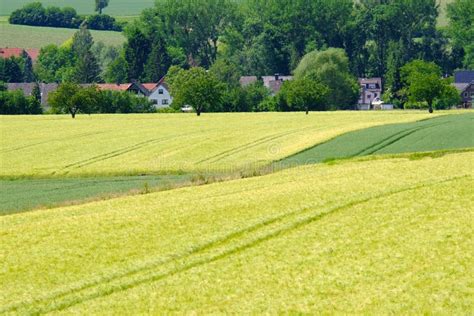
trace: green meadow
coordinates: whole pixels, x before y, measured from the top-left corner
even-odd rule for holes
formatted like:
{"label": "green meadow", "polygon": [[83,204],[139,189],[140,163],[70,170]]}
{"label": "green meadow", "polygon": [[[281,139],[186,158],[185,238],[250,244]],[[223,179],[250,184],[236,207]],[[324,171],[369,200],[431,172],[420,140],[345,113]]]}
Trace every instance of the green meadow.
{"label": "green meadow", "polygon": [[[0,22],[0,47],[15,47],[40,48],[50,44],[60,45],[72,37],[77,30],[73,29],[63,28],[37,27],[20,25],[13,25]],[[102,42],[109,45],[119,46],[124,43],[125,38],[121,32],[103,31],[90,30],[95,42]]]}
{"label": "green meadow", "polygon": [[[153,0],[111,0],[108,7],[104,9],[104,13],[115,16],[127,16],[138,15],[145,9],[153,6],[155,1]],[[44,6],[73,7],[80,14],[94,14],[94,1],[84,0],[39,0]],[[32,0],[0,0],[0,6],[1,10],[0,15],[8,15],[13,11],[22,7],[27,4],[35,1]]]}
{"label": "green meadow", "polygon": [[405,153],[474,148],[474,113],[443,116],[411,123],[393,124],[374,127],[356,131],[345,134],[286,158],[275,164],[288,165],[310,164],[332,160],[372,155],[381,155]]}

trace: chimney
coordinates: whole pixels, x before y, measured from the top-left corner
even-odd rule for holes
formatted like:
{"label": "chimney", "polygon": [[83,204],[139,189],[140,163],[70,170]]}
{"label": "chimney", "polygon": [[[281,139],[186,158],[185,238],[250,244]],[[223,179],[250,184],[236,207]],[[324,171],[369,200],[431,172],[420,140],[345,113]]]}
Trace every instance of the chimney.
{"label": "chimney", "polygon": [[275,76],[275,81],[279,81],[279,77],[280,75],[281,74],[277,73],[273,76]]}

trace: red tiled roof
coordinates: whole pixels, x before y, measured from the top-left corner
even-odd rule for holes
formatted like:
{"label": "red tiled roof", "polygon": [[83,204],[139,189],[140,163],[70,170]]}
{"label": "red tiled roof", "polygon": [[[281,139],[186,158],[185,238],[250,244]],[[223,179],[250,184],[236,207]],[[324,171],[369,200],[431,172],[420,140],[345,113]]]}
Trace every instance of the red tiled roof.
{"label": "red tiled roof", "polygon": [[38,58],[40,53],[40,50],[38,49],[32,48],[34,49],[26,49],[26,50],[28,54],[34,63]]}
{"label": "red tiled roof", "polygon": [[155,89],[159,84],[160,83],[143,83],[142,86],[146,88],[149,91],[151,91]]}
{"label": "red tiled roof", "polygon": [[132,83],[127,83],[125,84],[97,84],[97,87],[101,90],[105,90],[122,91],[127,91],[132,85]]}
{"label": "red tiled roof", "polygon": [[36,61],[39,55],[39,49],[33,49],[13,48],[0,48],[0,57],[4,58],[17,57],[21,57],[22,51],[26,51],[32,60],[32,61]]}

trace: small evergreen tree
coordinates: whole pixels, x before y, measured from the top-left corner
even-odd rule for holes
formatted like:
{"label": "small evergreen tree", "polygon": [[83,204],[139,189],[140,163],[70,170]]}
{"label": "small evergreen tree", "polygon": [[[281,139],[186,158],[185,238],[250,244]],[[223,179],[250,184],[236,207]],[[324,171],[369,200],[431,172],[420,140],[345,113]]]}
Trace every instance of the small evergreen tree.
{"label": "small evergreen tree", "polygon": [[99,76],[101,71],[97,60],[92,51],[92,47],[94,42],[92,36],[87,28],[87,23],[82,23],[79,31],[74,34],[73,40],[72,49],[77,58],[77,61],[75,67],[74,81],[78,83],[94,83],[100,80]]}

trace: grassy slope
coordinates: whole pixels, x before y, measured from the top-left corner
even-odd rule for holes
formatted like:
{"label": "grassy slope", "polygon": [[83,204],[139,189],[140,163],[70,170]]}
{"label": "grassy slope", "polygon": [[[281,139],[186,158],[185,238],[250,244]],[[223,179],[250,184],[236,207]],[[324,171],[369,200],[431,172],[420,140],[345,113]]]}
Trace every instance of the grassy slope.
{"label": "grassy slope", "polygon": [[[13,47],[36,48],[40,48],[49,44],[55,44],[59,45],[72,37],[77,30],[73,29],[60,28],[38,27],[18,25],[12,25],[4,23],[0,23],[0,47]],[[91,31],[95,42],[101,41],[109,45],[120,45],[126,40],[121,32],[101,31]]]}
{"label": "grassy slope", "polygon": [[370,128],[349,133],[340,136],[325,143],[316,146],[279,162],[283,165],[303,164],[321,162],[326,160],[380,154],[389,154],[469,148],[474,148],[474,112],[462,115],[444,116],[418,122],[388,125]]}
{"label": "grassy slope", "polygon": [[0,283],[0,311],[35,312],[58,311],[80,313],[155,313],[194,311],[202,313],[221,312],[251,313],[268,312],[300,312],[423,313],[469,314],[473,312],[469,285],[473,276],[472,257],[474,199],[471,193],[474,173],[474,153],[463,153],[419,160],[393,159],[300,167],[262,177],[99,202],[83,205],[0,217],[0,260],[3,264]]}
{"label": "grassy slope", "polygon": [[57,206],[62,203],[78,203],[90,199],[97,199],[108,198],[122,194],[144,192],[151,190],[163,189],[184,184],[190,180],[190,176],[186,175],[172,175],[170,176],[154,176],[94,178],[43,179],[0,180],[0,216],[7,214],[25,211],[36,208]]}
{"label": "grassy slope", "polygon": [[[230,172],[259,167],[346,132],[383,124],[415,121],[430,117],[426,112],[338,112],[312,113],[307,116],[302,113],[252,113],[230,114],[204,114],[201,118],[194,115],[104,115],[80,116],[73,121],[69,116],[0,116],[0,160],[2,164],[0,176],[5,177],[35,176],[39,177],[126,175],[137,175],[147,173],[207,172],[212,171]],[[437,115],[457,112],[437,112]]]}
{"label": "grassy slope", "polygon": [[[105,14],[120,16],[128,16],[140,14],[143,9],[154,6],[154,0],[112,0],[104,11]],[[79,14],[90,14],[94,13],[94,1],[84,0],[70,0],[66,1],[62,0],[38,0],[45,6],[50,6],[52,5],[62,7],[69,6],[75,8]],[[1,10],[0,15],[9,15],[14,10],[23,7],[25,4],[33,2],[33,0],[0,0],[0,6]]]}

